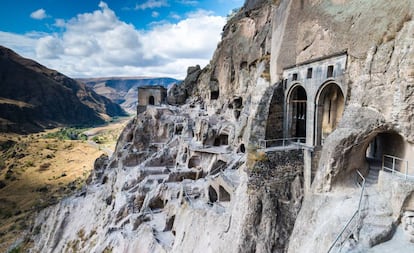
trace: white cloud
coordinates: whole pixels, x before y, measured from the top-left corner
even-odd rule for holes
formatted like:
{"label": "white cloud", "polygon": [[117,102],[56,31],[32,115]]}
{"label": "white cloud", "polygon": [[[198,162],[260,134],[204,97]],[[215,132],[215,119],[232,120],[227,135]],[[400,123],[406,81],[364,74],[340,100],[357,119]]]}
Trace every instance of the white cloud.
{"label": "white cloud", "polygon": [[[204,11],[201,11],[196,13],[191,13],[188,18],[181,21],[176,24],[169,23],[153,27],[153,29],[142,37],[145,52],[159,55],[165,58],[204,59],[211,57],[212,53],[216,47],[217,43],[220,38],[220,32],[225,22],[224,17],[213,16]],[[156,47],[156,51],[151,49]]]}
{"label": "white cloud", "polygon": [[141,4],[137,4],[135,7],[136,10],[140,10],[151,9],[163,7],[169,6],[167,0],[147,0],[147,1]]}
{"label": "white cloud", "polygon": [[177,0],[176,2],[181,4],[194,6],[198,4],[199,2],[200,1],[192,0]]}
{"label": "white cloud", "polygon": [[115,13],[102,1],[99,9],[90,13],[80,14],[69,20],[55,20],[55,25],[63,30],[58,34],[33,33],[22,36],[9,33],[0,32],[0,44],[4,45],[13,49],[26,57],[32,58],[49,67],[57,70],[71,77],[130,76],[169,76],[177,78],[184,78],[188,66],[199,64],[203,66],[208,63],[220,38],[220,34],[225,23],[225,18],[202,10],[191,13],[184,19],[176,23],[169,23],[165,21],[152,25],[149,31],[137,30],[133,25],[120,21]]}
{"label": "white cloud", "polygon": [[59,27],[65,27],[66,23],[64,19],[55,19],[55,21],[54,26]]}
{"label": "white cloud", "polygon": [[23,56],[28,58],[32,58],[32,59],[36,58],[36,55],[33,49],[37,42],[37,39],[32,37],[28,35],[21,35],[5,32],[0,31],[0,45],[7,47],[16,51]]}
{"label": "white cloud", "polygon": [[152,17],[155,18],[159,17],[160,13],[159,15],[159,12],[155,11],[154,10],[151,14]]}
{"label": "white cloud", "polygon": [[178,19],[177,20],[181,19],[181,16],[174,12],[170,12],[169,16],[174,19]]}
{"label": "white cloud", "polygon": [[39,58],[50,59],[54,59],[59,58],[59,57],[63,52],[63,48],[59,39],[55,37],[49,35],[41,38],[37,41],[36,49],[36,54]]}
{"label": "white cloud", "polygon": [[46,11],[45,10],[41,8],[42,9],[39,9],[35,11],[30,14],[30,17],[34,19],[41,20],[47,17]]}

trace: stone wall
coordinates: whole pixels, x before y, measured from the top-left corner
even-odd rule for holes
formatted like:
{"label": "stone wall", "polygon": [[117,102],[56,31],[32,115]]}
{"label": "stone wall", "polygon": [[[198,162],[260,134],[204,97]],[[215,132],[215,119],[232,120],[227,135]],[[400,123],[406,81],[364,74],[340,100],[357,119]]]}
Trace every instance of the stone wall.
{"label": "stone wall", "polygon": [[242,243],[239,248],[239,252],[274,252],[279,253],[286,252],[289,238],[293,229],[296,217],[300,210],[303,197],[303,150],[292,150],[290,151],[268,152],[269,153],[252,152],[248,154],[248,165],[247,171],[249,176],[248,189],[249,204],[247,214],[245,218],[241,238]]}
{"label": "stone wall", "polygon": [[[167,91],[164,87],[158,86],[154,86],[152,87],[139,87],[138,90],[138,105],[140,106],[155,105],[159,105],[163,103],[165,103],[167,95]],[[152,96],[152,100],[151,102],[151,98]]]}
{"label": "stone wall", "polygon": [[284,84],[280,83],[275,86],[269,107],[269,111],[267,119],[266,131],[265,138],[266,140],[277,139],[283,138],[283,133],[284,111],[284,102],[283,89],[283,85]]}

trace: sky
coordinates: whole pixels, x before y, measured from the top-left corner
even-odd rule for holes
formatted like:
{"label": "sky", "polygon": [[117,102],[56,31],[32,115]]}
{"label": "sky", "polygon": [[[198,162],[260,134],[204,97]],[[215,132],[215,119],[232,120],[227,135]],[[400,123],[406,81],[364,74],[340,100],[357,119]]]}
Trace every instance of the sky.
{"label": "sky", "polygon": [[24,57],[31,58],[46,66],[71,77],[148,76],[184,78],[188,66],[199,65],[203,67],[208,64],[221,37],[222,29],[231,10],[242,7],[244,0],[85,0],[2,0],[0,11],[0,45],[10,48]]}

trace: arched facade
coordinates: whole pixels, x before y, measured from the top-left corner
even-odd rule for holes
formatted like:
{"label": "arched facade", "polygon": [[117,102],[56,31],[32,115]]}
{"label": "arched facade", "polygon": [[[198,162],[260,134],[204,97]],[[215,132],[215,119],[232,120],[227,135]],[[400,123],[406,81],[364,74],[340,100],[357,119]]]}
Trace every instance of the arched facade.
{"label": "arched facade", "polygon": [[312,164],[317,164],[319,157],[318,153],[322,149],[314,147],[323,145],[323,140],[335,130],[342,116],[345,102],[347,87],[345,76],[347,60],[347,54],[343,52],[337,54],[312,60],[283,69],[283,78],[282,83],[284,98],[284,109],[283,138],[295,138],[295,141],[305,142],[306,148],[304,150],[304,177],[305,183],[304,187],[306,193],[310,188],[312,177]]}
{"label": "arched facade", "polygon": [[[344,53],[317,59],[301,64],[284,69],[283,74],[283,84],[285,100],[284,127],[284,138],[297,137],[306,137],[306,141],[307,146],[319,146],[323,144],[323,140],[331,133],[335,130],[342,116],[345,102],[347,87],[344,76],[346,69],[347,55]],[[305,122],[298,122],[294,112],[297,112],[300,118],[305,118]],[[300,128],[302,123],[305,124],[305,131],[294,132]],[[306,106],[301,102],[306,100]],[[299,128],[294,127],[299,126]]]}

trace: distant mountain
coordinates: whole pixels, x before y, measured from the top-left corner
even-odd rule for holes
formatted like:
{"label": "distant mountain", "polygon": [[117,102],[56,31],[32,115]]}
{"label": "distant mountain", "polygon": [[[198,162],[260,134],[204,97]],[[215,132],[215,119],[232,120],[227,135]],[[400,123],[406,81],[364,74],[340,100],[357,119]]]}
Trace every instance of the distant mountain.
{"label": "distant mountain", "polygon": [[8,131],[26,133],[39,131],[45,128],[48,128],[65,125],[87,126],[101,124],[112,117],[117,116],[126,115],[125,111],[119,106],[107,98],[97,94],[90,88],[54,70],[49,69],[32,60],[24,58],[7,48],[0,46],[0,131]]}
{"label": "distant mountain", "polygon": [[93,88],[95,92],[106,97],[110,99],[114,102],[122,106],[126,110],[131,113],[135,113],[137,104],[138,87],[152,85],[161,85],[167,88],[171,85],[181,81],[176,79],[165,77],[161,78],[143,77],[110,77],[106,78],[98,78],[76,79],[79,81],[86,84],[88,86]]}

